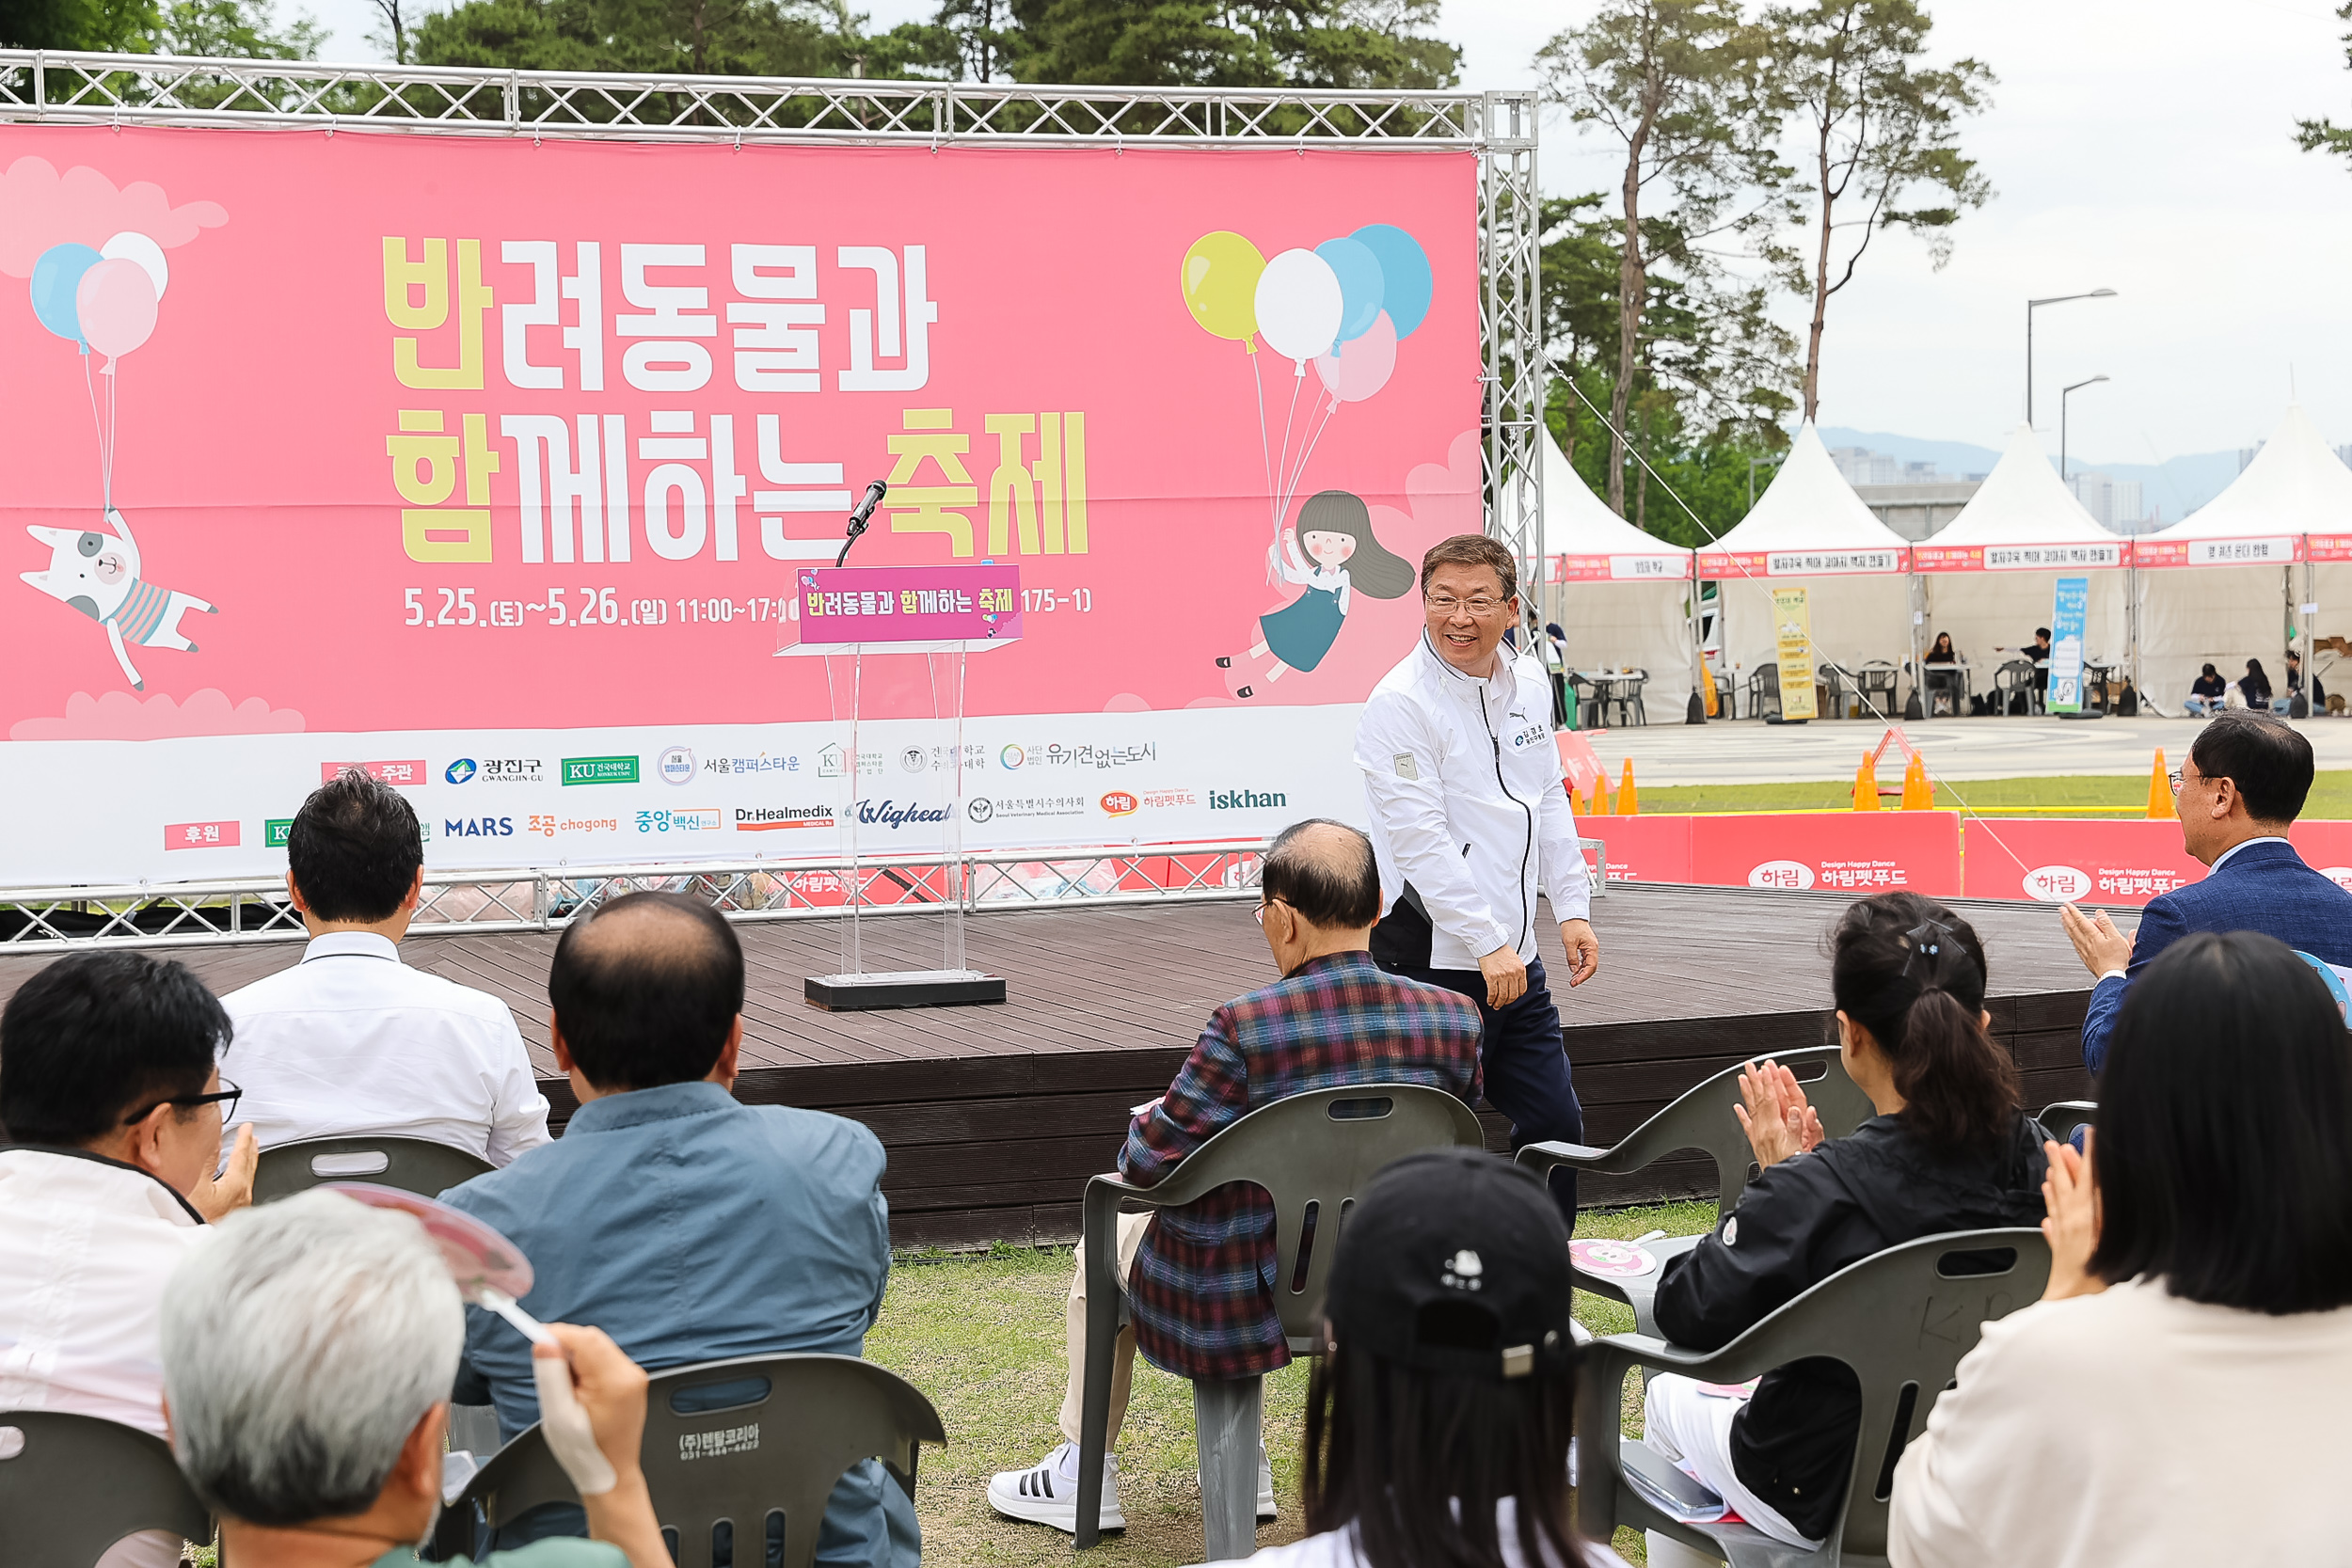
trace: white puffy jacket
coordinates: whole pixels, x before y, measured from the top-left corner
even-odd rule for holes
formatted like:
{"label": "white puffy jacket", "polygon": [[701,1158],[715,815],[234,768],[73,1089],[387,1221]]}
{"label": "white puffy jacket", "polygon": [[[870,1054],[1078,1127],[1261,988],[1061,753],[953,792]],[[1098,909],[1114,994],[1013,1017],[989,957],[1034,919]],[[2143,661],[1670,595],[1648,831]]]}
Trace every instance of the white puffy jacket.
{"label": "white puffy jacket", "polygon": [[1536,956],[1536,894],[1548,895],[1555,920],[1588,917],[1591,889],[1549,720],[1551,697],[1548,678],[1535,661],[1498,649],[1499,674],[1487,679],[1465,675],[1438,656],[1423,634],[1411,653],[1378,683],[1365,706],[1357,732],[1355,760],[1364,775],[1386,911],[1411,889],[1432,927],[1429,968],[1475,970],[1478,958],[1508,944],[1526,960]]}

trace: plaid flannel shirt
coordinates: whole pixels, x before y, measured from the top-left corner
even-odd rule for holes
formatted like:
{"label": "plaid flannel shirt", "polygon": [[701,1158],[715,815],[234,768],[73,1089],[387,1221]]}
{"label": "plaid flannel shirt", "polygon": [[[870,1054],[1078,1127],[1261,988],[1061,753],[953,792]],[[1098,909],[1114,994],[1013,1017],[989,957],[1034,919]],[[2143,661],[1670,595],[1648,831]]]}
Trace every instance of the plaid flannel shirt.
{"label": "plaid flannel shirt", "polygon": [[[1120,1159],[1120,1175],[1140,1186],[1153,1185],[1194,1148],[1249,1111],[1301,1093],[1359,1083],[1409,1083],[1437,1087],[1476,1104],[1482,1022],[1476,1006],[1460,994],[1384,973],[1365,951],[1312,958],[1291,975],[1218,1007],[1164,1098],[1135,1117]],[[1185,1377],[1236,1380],[1279,1369],[1291,1359],[1275,1304],[1275,1211],[1261,1188],[1232,1182],[1182,1208],[1158,1211],[1136,1258],[1128,1286],[1138,1347],[1153,1365]]]}

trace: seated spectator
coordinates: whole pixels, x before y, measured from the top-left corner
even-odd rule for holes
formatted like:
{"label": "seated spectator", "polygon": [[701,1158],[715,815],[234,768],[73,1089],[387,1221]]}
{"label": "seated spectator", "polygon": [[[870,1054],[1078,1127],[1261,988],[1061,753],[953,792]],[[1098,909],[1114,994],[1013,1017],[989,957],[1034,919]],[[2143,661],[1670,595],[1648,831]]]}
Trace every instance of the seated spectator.
{"label": "seated spectator", "polygon": [[2215,664],[2205,663],[2198,679],[2194,682],[2185,704],[2186,711],[2193,716],[2208,717],[2224,709],[2229,682],[2219,676]]}
{"label": "seated spectator", "polygon": [[2048,1186],[2052,1272],[2043,1301],[1988,1324],[1895,1471],[1888,1547],[1898,1568],[2064,1568],[2112,1563],[2142,1568],[2344,1561],[2343,1526],[2333,1508],[2294,1481],[2352,1472],[2344,1412],[2352,1402],[2352,1053],[2329,991],[2303,959],[2270,936],[2201,933],[2175,944],[2132,986],[2105,1073],[2090,1160],[2053,1146]]}
{"label": "seated spectator", "polygon": [[1947,632],[1938,632],[1931,648],[1924,657],[1923,662],[1927,664],[1956,665],[1961,661],[1950,634]]}
{"label": "seated spectator", "polygon": [[[890,1262],[883,1149],[871,1131],[838,1116],[778,1105],[746,1106],[734,1100],[745,991],[744,956],[732,927],[706,904],[675,895],[639,892],[613,900],[564,930],[549,969],[553,1049],[580,1103],[562,1139],[441,1195],[512,1240],[534,1265],[535,1284],[522,1304],[535,1318],[597,1323],[647,1370],[779,1352],[858,1355],[882,1302]],[[914,1568],[920,1536],[907,1492],[871,1459],[851,1469],[833,1493],[818,1540],[818,1561],[845,1568]],[[529,1341],[495,1313],[469,1309],[459,1399],[494,1403],[506,1439],[539,1418]],[[529,1513],[498,1532],[499,1546],[580,1530],[579,1512],[560,1505]]]}
{"label": "seated spectator", "polygon": [[2268,712],[2272,689],[2259,659],[2249,658],[2238,684],[2240,693],[2249,709],[2259,712]]}
{"label": "seated spectator", "polygon": [[[1250,1111],[1298,1094],[1359,1082],[1412,1083],[1437,1087],[1476,1103],[1481,1022],[1475,1005],[1454,992],[1385,974],[1370,957],[1369,933],[1380,911],[1379,876],[1370,840],[1355,829],[1317,818],[1285,829],[1264,857],[1259,921],[1282,979],[1218,1007],[1165,1096],[1136,1110],[1118,1161],[1121,1176],[1140,1186],[1155,1185],[1190,1152]],[[1116,1446],[1137,1348],[1153,1365],[1185,1379],[1244,1379],[1279,1369],[1291,1359],[1274,1298],[1275,1211],[1258,1188],[1232,1183],[1183,1208],[1119,1216],[1118,1263],[1135,1320],[1119,1337],[1109,1396],[1109,1445]],[[988,1486],[991,1505],[1007,1515],[1074,1532],[1086,1332],[1085,1259],[1080,1247],[1067,1303],[1067,1381],[1058,1422],[1065,1440],[1030,1469],[996,1473]],[[1122,1528],[1114,1453],[1105,1453],[1101,1509],[1104,1528]],[[1275,1515],[1270,1469],[1261,1451],[1258,1517]]]}
{"label": "seated spectator", "polygon": [[1531,1174],[1483,1151],[1454,1148],[1410,1154],[1390,1164],[1367,1185],[1340,1239],[1326,1299],[1329,1353],[1314,1365],[1309,1385],[1304,1486],[1309,1537],[1249,1558],[1259,1568],[1597,1568],[1623,1560],[1574,1534],[1567,1465],[1576,1392],[1568,1231],[1557,1206]]}
{"label": "seated spectator", "polygon": [[404,964],[398,949],[421,895],[421,836],[410,803],[392,787],[353,768],[311,793],[295,816],[288,834],[288,893],[311,936],[301,961],[223,998],[237,1033],[224,1068],[246,1089],[236,1123],[252,1127],[264,1149],[298,1140],[371,1134],[425,1139],[458,1148],[499,1166],[548,1141],[547,1109],[514,1018],[502,1000]]}
{"label": "seated spectator", "polygon": [[[2286,682],[2290,699],[2304,692],[2304,673],[2301,657],[2291,648],[2285,655]],[[2309,708],[2314,714],[2326,710],[2327,694],[2321,682],[2314,676],[2310,683]]]}
{"label": "seated spectator", "polygon": [[2053,649],[2052,635],[2048,627],[2036,628],[2033,642],[2023,650],[2023,656],[2034,663],[2033,684],[2035,690],[2046,693],[2049,674],[2048,664]]}
{"label": "seated spectator", "polygon": [[[1657,1323],[1671,1341],[1715,1351],[1820,1280],[1881,1250],[1937,1232],[2034,1224],[2042,1217],[2043,1132],[2018,1109],[2020,1087],[2010,1054],[1987,1034],[1985,958],[1976,932],[1955,911],[1915,894],[1892,893],[1863,899],[1848,909],[1835,932],[1832,980],[1844,1067],[1878,1113],[1849,1136],[1828,1142],[1790,1072],[1771,1063],[1742,1078],[1740,1117],[1760,1169],[1717,1232],[1665,1266],[1655,1301]],[[1648,1384],[1645,1441],[1720,1496],[1750,1525],[1779,1542],[1813,1548],[1838,1521],[1861,1413],[1859,1384],[1842,1362],[1812,1357],[1767,1372],[1750,1397],[1727,1396],[1686,1377],[1661,1374]],[[1688,1548],[1652,1532],[1653,1563],[1696,1560]]]}
{"label": "seated spectator", "polygon": [[2064,930],[2096,982],[2083,1027],[2084,1063],[2099,1073],[2129,983],[2174,942],[2198,930],[2261,930],[2331,965],[2352,967],[2352,894],[2304,863],[2287,837],[2315,779],[2313,750],[2301,732],[2275,719],[2231,712],[2201,729],[2173,782],[2184,848],[2211,870],[2204,879],[2155,897],[2145,907],[2136,932],[2122,933],[2106,912],[2090,915],[2068,904],[2060,911]]}
{"label": "seated spectator", "polygon": [[[250,1201],[256,1147],[249,1130],[232,1143],[226,1171],[215,1180],[223,1108],[239,1091],[222,1081],[215,1061],[230,1030],[220,1005],[184,966],[133,952],[82,952],[58,959],[24,983],[0,1014],[0,1121],[13,1146],[0,1150],[0,1408],[91,1416],[164,1436],[159,1327],[167,1278],[183,1257],[213,1237],[206,1225]],[[181,1558],[183,1542],[163,1531],[128,1536],[101,1560],[104,1568],[167,1568]]]}
{"label": "seated spectator", "polygon": [[[183,1474],[220,1522],[220,1560],[233,1568],[403,1568],[439,1513],[448,1390],[464,1335],[459,1295],[441,1255],[411,1215],[366,1208],[334,1193],[314,1190],[235,1217],[212,1246],[190,1257],[173,1275],[162,1329],[163,1374],[168,1395],[174,1451]],[[572,1369],[576,1391],[616,1484],[584,1500],[593,1542],[548,1542],[491,1561],[501,1568],[673,1568],[640,1467],[646,1379],[599,1330],[549,1323]]]}

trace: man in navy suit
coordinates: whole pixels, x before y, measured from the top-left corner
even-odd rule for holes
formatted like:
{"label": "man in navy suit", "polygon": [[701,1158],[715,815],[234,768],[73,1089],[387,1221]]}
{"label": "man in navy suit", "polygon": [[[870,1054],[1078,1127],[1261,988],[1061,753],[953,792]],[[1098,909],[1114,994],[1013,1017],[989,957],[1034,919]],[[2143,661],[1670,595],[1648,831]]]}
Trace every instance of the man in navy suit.
{"label": "man in navy suit", "polygon": [[2185,848],[2211,868],[2208,877],[2151,900],[2135,933],[2120,932],[2105,912],[2090,917],[2070,903],[2060,911],[2066,933],[2097,981],[2082,1031],[2086,1066],[2099,1072],[2129,982],[2176,940],[2195,932],[2262,931],[2342,971],[2352,971],[2352,895],[2307,865],[2288,842],[2287,832],[2303,805],[2315,774],[2312,749],[2306,737],[2279,719],[2233,709],[2217,715],[2199,734],[2173,782]]}

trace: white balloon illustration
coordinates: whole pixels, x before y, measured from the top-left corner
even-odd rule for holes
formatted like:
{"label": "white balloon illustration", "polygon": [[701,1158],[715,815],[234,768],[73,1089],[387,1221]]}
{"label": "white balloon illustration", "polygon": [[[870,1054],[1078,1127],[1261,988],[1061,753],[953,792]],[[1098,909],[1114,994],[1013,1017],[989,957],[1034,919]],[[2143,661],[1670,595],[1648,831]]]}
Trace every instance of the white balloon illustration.
{"label": "white balloon illustration", "polygon": [[1306,362],[1330,351],[1343,320],[1343,295],[1339,280],[1331,266],[1312,250],[1295,247],[1279,253],[1268,261],[1256,285],[1255,307],[1260,335],[1276,352],[1295,361],[1297,375],[1304,377]]}
{"label": "white balloon illustration", "polygon": [[168,267],[162,248],[150,237],[135,231],[125,231],[113,235],[100,249],[101,257],[107,259],[125,259],[136,262],[150,277],[158,300],[165,294],[168,279]]}

